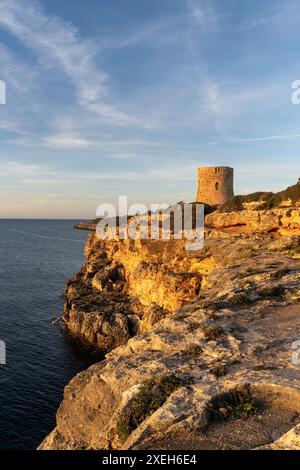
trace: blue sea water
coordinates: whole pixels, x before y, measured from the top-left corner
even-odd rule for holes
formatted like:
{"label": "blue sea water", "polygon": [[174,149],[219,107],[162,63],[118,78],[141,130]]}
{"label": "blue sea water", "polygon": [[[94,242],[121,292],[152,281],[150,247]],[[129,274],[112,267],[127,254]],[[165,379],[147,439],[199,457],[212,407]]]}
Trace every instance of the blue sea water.
{"label": "blue sea water", "polygon": [[71,340],[58,323],[52,325],[52,320],[62,313],[64,302],[62,296],[67,278],[76,273],[84,262],[83,250],[87,232],[72,229],[74,221],[0,220],[0,341],[6,342],[6,365],[0,365],[0,450],[7,449],[31,450],[37,446],[55,425],[55,415],[62,398],[65,385],[80,371],[86,368],[97,359],[82,349],[80,345]]}

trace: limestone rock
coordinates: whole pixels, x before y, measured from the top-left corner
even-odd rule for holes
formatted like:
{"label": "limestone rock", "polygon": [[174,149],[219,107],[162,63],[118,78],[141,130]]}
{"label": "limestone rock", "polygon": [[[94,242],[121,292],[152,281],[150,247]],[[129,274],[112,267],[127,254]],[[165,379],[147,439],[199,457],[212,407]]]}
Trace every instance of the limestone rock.
{"label": "limestone rock", "polygon": [[[264,446],[272,448],[299,448],[300,386],[300,368],[293,360],[293,344],[300,338],[299,291],[300,274],[299,237],[293,233],[286,237],[274,236],[273,228],[294,231],[298,223],[299,212],[280,209],[266,213],[255,211],[243,211],[237,214],[212,214],[210,219],[219,229],[207,229],[204,249],[187,253],[183,240],[158,241],[138,240],[99,240],[94,233],[89,237],[86,247],[87,262],[81,271],[69,281],[66,287],[66,303],[63,317],[66,327],[74,336],[106,353],[105,359],[79,374],[65,388],[64,399],[58,411],[56,428],[41,444],[40,449],[124,449],[153,448],[157,445],[166,445],[164,436],[169,436],[178,447],[190,441],[200,448],[254,448]],[[246,386],[252,393],[259,393],[267,405],[261,414],[242,423],[212,424],[211,404],[222,396]],[[164,380],[178,385],[165,390],[164,400],[155,400],[155,388]],[[223,228],[243,225],[259,227],[255,232],[226,232]],[[142,414],[134,409],[134,402],[144,399]],[[121,420],[129,411],[136,415],[130,424]],[[251,440],[243,431],[248,427]],[[234,434],[234,442],[228,438]]]}
{"label": "limestone rock", "polygon": [[299,209],[287,208],[279,208],[277,209],[260,211],[258,210],[245,210],[237,212],[221,213],[217,211],[206,216],[205,220],[207,225],[216,229],[234,230],[246,233],[261,232],[270,232],[275,231],[283,235],[300,235],[300,214]]}

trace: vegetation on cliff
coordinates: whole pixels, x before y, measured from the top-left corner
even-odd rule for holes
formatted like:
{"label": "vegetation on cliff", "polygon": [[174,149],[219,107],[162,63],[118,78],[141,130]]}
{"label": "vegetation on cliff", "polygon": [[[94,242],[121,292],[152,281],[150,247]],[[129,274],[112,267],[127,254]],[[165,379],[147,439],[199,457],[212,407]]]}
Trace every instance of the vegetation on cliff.
{"label": "vegetation on cliff", "polygon": [[228,201],[226,203],[219,207],[218,212],[224,213],[237,212],[244,210],[246,205],[253,203],[257,203],[255,210],[268,210],[279,207],[288,202],[292,205],[300,201],[300,180],[296,184],[289,187],[284,190],[277,193],[269,192],[257,192],[246,195],[240,195],[236,196]]}
{"label": "vegetation on cliff", "polygon": [[214,398],[209,405],[210,419],[213,421],[231,420],[240,419],[246,419],[254,415],[263,408],[263,402],[254,397],[251,392],[249,387],[244,386],[222,394]]}
{"label": "vegetation on cliff", "polygon": [[[300,382],[299,369],[293,358],[299,359],[295,347],[300,335],[299,301],[300,265],[300,211],[296,204],[290,207],[276,207],[271,210],[239,210],[223,213],[217,210],[206,216],[205,246],[194,251],[185,250],[185,240],[99,240],[94,233],[89,236],[86,247],[87,264],[67,285],[65,311],[63,317],[66,327],[73,335],[106,352],[106,358],[75,377],[65,389],[64,399],[57,413],[57,426],[41,445],[41,449],[233,449],[278,448],[300,449]],[[293,201],[299,201],[298,184],[279,196],[263,193],[235,198],[232,204],[254,204],[270,198],[280,205],[289,197]]]}
{"label": "vegetation on cliff", "polygon": [[[57,426],[41,445],[40,449],[252,449],[261,446],[300,448],[297,432],[300,427],[300,401],[299,370],[291,361],[292,345],[300,336],[299,300],[300,261],[297,251],[299,244],[299,236],[275,237],[270,228],[281,223],[281,228],[293,220],[296,228],[299,215],[283,217],[283,210],[279,208],[280,218],[274,216],[275,210],[262,214],[267,221],[259,220],[268,229],[258,233],[224,232],[208,228],[204,249],[190,254],[184,250],[184,241],[100,241],[91,233],[86,247],[87,263],[79,275],[68,284],[66,309],[64,317],[67,327],[76,335],[95,343],[96,347],[110,351],[102,361],[75,377],[65,390],[64,399],[57,413]],[[237,214],[217,214],[224,219],[240,218],[238,214],[252,214],[256,221],[256,211],[244,211]],[[240,385],[249,384],[249,394],[240,393]],[[257,395],[268,404],[260,409],[256,400]],[[186,383],[180,380],[187,377],[193,381]]]}
{"label": "vegetation on cliff", "polygon": [[238,196],[242,203],[258,202],[262,202],[267,200],[271,197],[272,197],[274,193],[272,192],[268,192],[261,191],[257,192],[251,193],[247,195],[242,195]]}
{"label": "vegetation on cliff", "polygon": [[221,206],[219,206],[221,207],[217,210],[222,213],[235,212],[242,211],[244,208],[242,201],[240,196],[236,196],[232,199],[231,199]]}
{"label": "vegetation on cliff", "polygon": [[266,209],[271,209],[275,207],[279,207],[286,201],[291,200],[292,203],[296,203],[296,202],[300,201],[300,179],[296,184],[291,186],[284,190],[273,195],[269,198],[261,205],[257,208],[259,209],[268,210]]}
{"label": "vegetation on cliff", "polygon": [[139,391],[128,404],[124,410],[120,415],[117,427],[117,432],[121,441],[124,442],[139,425],[143,421],[161,407],[169,396],[179,387],[188,385],[191,381],[174,376],[170,375],[152,379],[144,383]]}

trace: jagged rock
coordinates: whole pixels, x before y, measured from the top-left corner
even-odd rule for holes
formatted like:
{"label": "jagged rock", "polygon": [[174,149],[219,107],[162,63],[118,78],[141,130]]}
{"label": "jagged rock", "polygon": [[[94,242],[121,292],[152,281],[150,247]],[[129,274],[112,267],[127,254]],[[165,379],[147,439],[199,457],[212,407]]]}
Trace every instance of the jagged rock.
{"label": "jagged rock", "polygon": [[260,232],[270,232],[275,231],[283,235],[300,235],[300,213],[299,209],[286,208],[286,209],[277,208],[269,211],[263,210],[244,210],[237,212],[221,213],[217,211],[206,216],[205,220],[207,225],[218,230],[223,229],[229,230],[229,229],[247,233]]}
{"label": "jagged rock", "polygon": [[[84,305],[82,310],[80,305],[73,304],[72,306],[64,316],[64,320],[70,333],[84,342],[100,350],[105,352],[114,348],[124,343],[130,338],[128,316],[116,311],[116,302],[111,301],[100,308],[93,310],[86,311]],[[125,309],[127,313],[127,305]]]}
{"label": "jagged rock", "polygon": [[196,298],[200,291],[201,285],[201,277],[200,273],[177,272],[171,271],[156,263],[148,263],[143,260],[130,275],[129,288],[129,292],[138,298],[142,304],[147,306],[151,302],[167,310],[174,311],[187,302]]}
{"label": "jagged rock", "polygon": [[165,243],[155,242],[151,243],[136,241],[132,242],[112,241],[105,242],[99,239],[93,233],[88,240],[85,251],[87,262],[85,266],[77,275],[70,279],[66,287],[66,302],[63,320],[69,332],[74,336],[102,350],[107,351],[127,341],[131,334],[137,331],[144,331],[152,326],[161,318],[170,314],[187,302],[197,298],[201,288],[202,276],[197,267],[193,268],[194,258],[189,258],[184,250],[184,242]]}
{"label": "jagged rock", "polygon": [[[188,253],[182,240],[158,241],[136,240],[99,240],[94,233],[89,237],[86,247],[87,264],[66,286],[66,304],[63,318],[68,330],[78,338],[107,353],[104,360],[76,376],[65,389],[64,399],[58,411],[56,428],[41,444],[40,449],[130,449],[167,447],[166,436],[175,448],[188,448],[190,441],[195,448],[254,448],[262,446],[278,446],[299,448],[297,433],[300,413],[300,367],[293,362],[293,345],[300,337],[299,299],[300,263],[298,248],[299,237],[292,234],[289,238],[275,238],[271,232],[275,226],[293,231],[300,213],[251,211],[254,227],[259,226],[258,233],[225,232],[222,228],[243,223],[248,224],[246,210],[236,214],[211,214],[220,230],[207,229],[204,249]],[[253,418],[238,422],[212,423],[210,405],[221,395],[246,386],[265,400],[268,406]],[[164,380],[174,385],[166,388],[164,401],[156,400],[155,391]],[[140,416],[133,406],[140,398],[146,401]],[[135,413],[134,419],[128,414]]]}
{"label": "jagged rock", "polygon": [[110,282],[111,288],[113,288],[113,284],[117,282],[118,280],[120,281],[120,285],[123,285],[122,280],[122,276],[119,271],[123,268],[116,263],[112,263],[112,265],[106,266],[96,273],[92,280],[92,286],[97,290],[101,292],[105,289]]}

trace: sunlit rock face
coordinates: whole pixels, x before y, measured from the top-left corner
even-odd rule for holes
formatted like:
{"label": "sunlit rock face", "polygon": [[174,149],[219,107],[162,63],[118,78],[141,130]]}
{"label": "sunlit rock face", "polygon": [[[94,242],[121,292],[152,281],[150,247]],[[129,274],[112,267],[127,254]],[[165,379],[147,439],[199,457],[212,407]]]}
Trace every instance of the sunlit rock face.
{"label": "sunlit rock face", "polygon": [[197,257],[186,252],[184,246],[184,241],[161,242],[157,241],[100,241],[95,234],[91,234],[86,246],[87,263],[80,272],[69,281],[66,287],[66,302],[63,320],[70,333],[87,343],[106,352],[121,344],[126,343],[130,336],[138,331],[145,331],[162,318],[170,315],[183,305],[197,298],[201,289],[202,275],[197,264]]}
{"label": "sunlit rock face", "polygon": [[230,230],[234,230],[241,233],[252,233],[257,232],[268,233],[272,232],[282,236],[285,235],[300,235],[300,211],[296,208],[280,208],[272,210],[261,210],[245,210],[237,212],[221,213],[216,211],[206,217],[206,224],[211,227],[217,229]]}
{"label": "sunlit rock face", "polygon": [[272,449],[299,449],[300,397],[300,375],[296,345],[300,337],[300,261],[299,210],[282,208],[269,211],[246,210],[235,213],[214,213],[208,216],[204,248],[191,252],[186,251],[184,240],[126,240],[99,240],[95,233],[89,236],[86,246],[86,264],[79,273],[70,280],[66,288],[66,302],[63,320],[70,333],[105,354],[105,359],[76,376],[65,389],[64,399],[58,411],[56,427],[41,445],[41,449],[250,449],[265,447]]}

